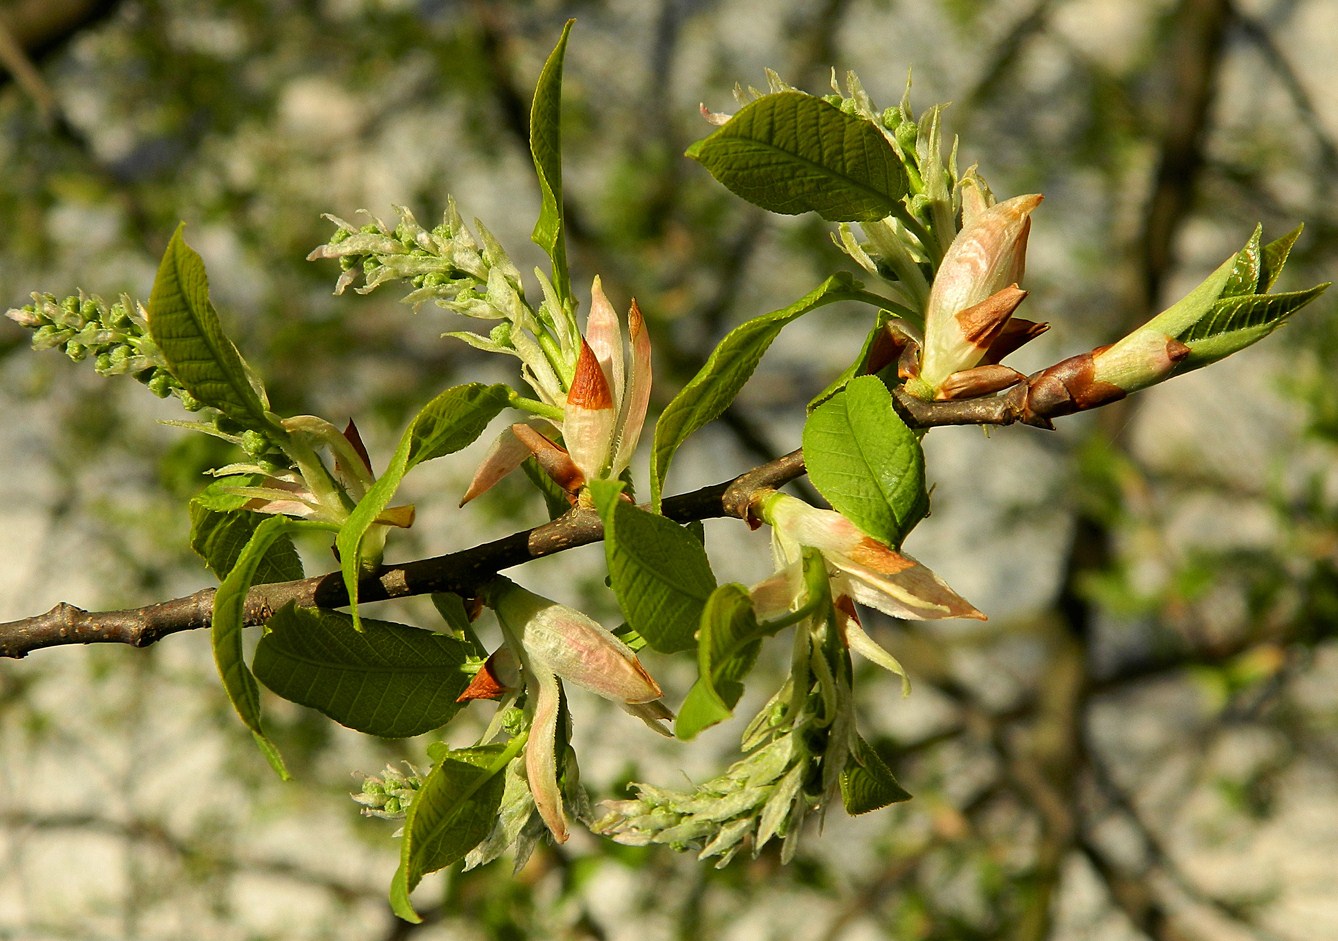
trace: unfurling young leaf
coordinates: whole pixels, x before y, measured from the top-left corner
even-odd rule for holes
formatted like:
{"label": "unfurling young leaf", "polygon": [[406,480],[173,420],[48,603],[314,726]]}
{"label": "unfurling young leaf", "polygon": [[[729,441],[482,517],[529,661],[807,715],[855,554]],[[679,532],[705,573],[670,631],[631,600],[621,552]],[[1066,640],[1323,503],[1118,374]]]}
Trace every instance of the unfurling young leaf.
{"label": "unfurling young leaf", "polygon": [[844,807],[853,816],[880,809],[893,803],[909,800],[912,795],[903,789],[881,757],[863,738],[855,734],[849,761],[841,773],[840,786]]}
{"label": "unfurling young leaf", "polygon": [[[264,516],[241,508],[249,501],[249,497],[230,492],[232,488],[249,485],[259,479],[253,476],[219,478],[210,484],[190,502],[191,547],[204,561],[207,567],[221,580],[231,572],[240,554]],[[258,564],[253,579],[253,584],[266,584],[303,578],[303,567],[291,540],[284,534],[275,539]]]}
{"label": "unfurling young leaf", "polygon": [[401,846],[401,861],[390,888],[389,899],[395,914],[407,921],[420,924],[421,920],[408,896],[426,874],[442,869],[463,859],[493,828],[504,790],[504,771],[509,753],[517,746],[488,745],[450,751],[433,769],[414,798],[406,816]]}
{"label": "unfurling young leaf", "polygon": [[530,114],[530,147],[541,190],[541,211],[531,237],[548,255],[552,264],[552,284],[561,304],[572,303],[565,249],[561,154],[561,116],[560,112],[563,64],[567,42],[574,20],[568,20],[557,44],[547,60],[538,80]]}
{"label": "unfurling young leaf", "polygon": [[260,432],[275,443],[282,442],[287,434],[270,418],[263,390],[248,369],[233,343],[225,334],[209,297],[208,281],[202,259],[183,240],[184,222],[175,232],[164,255],[153,286],[148,307],[148,329],[176,379],[199,401],[216,409],[245,428]]}
{"label": "unfurling young leaf", "polygon": [[686,155],[701,162],[717,180],[737,195],[767,210],[785,215],[814,211],[827,221],[872,221],[893,215],[907,191],[907,173],[898,155],[883,133],[871,122],[845,113],[820,98],[791,90],[763,96],[749,103],[710,136],[690,146]]}
{"label": "unfurling young leaf", "polygon": [[725,584],[712,593],[702,613],[698,652],[699,677],[684,700],[675,724],[675,735],[681,739],[693,738],[704,729],[730,718],[743,690],[743,679],[754,665],[764,637],[774,629],[759,624],[748,589],[738,584]]}
{"label": "unfurling young leaf", "polygon": [[898,417],[886,386],[876,376],[863,376],[850,381],[845,389],[814,409],[805,423],[803,439],[805,463],[812,483],[834,508],[867,534],[894,549],[927,512],[928,501],[924,478],[924,460],[918,436]]}
{"label": "unfurling young leaf", "polygon": [[406,473],[419,463],[458,451],[476,440],[492,419],[508,404],[510,391],[507,386],[472,383],[450,388],[439,394],[420,411],[403,435],[386,471],[369,490],[340,529],[336,544],[354,623],[358,623],[357,602],[357,583],[361,573],[361,550],[364,536],[389,504]]}
{"label": "unfurling young leaf", "polygon": [[599,480],[591,482],[591,491],[604,524],[606,556],[611,583],[628,624],[654,649],[668,654],[693,647],[704,604],[717,585],[702,543],[686,529],[669,519],[642,510],[619,498],[622,487],[618,481]]}

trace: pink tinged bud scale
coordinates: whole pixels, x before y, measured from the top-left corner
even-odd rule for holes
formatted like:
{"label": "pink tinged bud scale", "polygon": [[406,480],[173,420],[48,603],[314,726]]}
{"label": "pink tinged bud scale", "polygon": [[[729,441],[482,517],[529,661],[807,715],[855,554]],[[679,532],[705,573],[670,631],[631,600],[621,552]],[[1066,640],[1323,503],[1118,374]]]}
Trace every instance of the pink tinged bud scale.
{"label": "pink tinged bud scale", "polygon": [[766,499],[764,512],[780,538],[818,549],[839,574],[835,582],[841,592],[862,603],[895,617],[923,620],[954,618],[985,619],[984,615],[963,599],[925,566],[862,533],[853,523],[834,511],[817,509],[797,498],[776,492]]}
{"label": "pink tinged bud scale", "polygon": [[557,760],[557,725],[560,711],[561,695],[557,679],[551,673],[541,672],[535,675],[535,704],[528,741],[525,747],[525,761],[527,780],[539,814],[557,842],[564,843],[569,836],[558,777]]}
{"label": "pink tinged bud scale", "polygon": [[525,459],[531,456],[531,450],[514,432],[512,428],[508,428],[494,440],[484,458],[476,470],[466,492],[459,503],[461,507],[492,488],[495,484],[522,464]]}
{"label": "pink tinged bud scale", "polygon": [[622,411],[618,424],[617,439],[609,475],[616,478],[628,467],[639,440],[648,409],[652,380],[651,344],[643,316],[634,298],[628,314],[628,324],[632,358],[630,380],[625,393],[625,400],[621,403]]}
{"label": "pink tinged bud scale", "polygon": [[585,337],[610,387],[612,401],[615,407],[622,401],[624,389],[623,338],[619,319],[603,290],[600,278],[596,276],[593,283],[591,307],[587,320]]}
{"label": "pink tinged bud scale", "polygon": [[1015,287],[1023,277],[1031,213],[1044,197],[1034,194],[1014,198],[973,213],[949,247],[939,267],[928,299],[921,377],[933,390],[951,373],[977,365],[1025,294]]}

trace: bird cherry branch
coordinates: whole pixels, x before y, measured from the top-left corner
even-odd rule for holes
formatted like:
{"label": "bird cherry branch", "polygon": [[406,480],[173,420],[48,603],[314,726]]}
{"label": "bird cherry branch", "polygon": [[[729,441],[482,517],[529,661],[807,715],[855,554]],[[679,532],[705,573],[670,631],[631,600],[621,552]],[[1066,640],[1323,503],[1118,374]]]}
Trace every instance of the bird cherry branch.
{"label": "bird cherry branch", "polygon": [[[440,592],[469,596],[501,570],[603,539],[603,524],[594,509],[578,506],[551,522],[453,553],[383,567],[358,585],[360,601],[368,602]],[[19,659],[36,650],[72,644],[111,643],[145,647],[178,632],[210,628],[215,589],[206,588],[186,596],[134,608],[93,613],[64,601],[42,614],[0,624],[0,656]],[[746,519],[755,495],[787,484],[805,473],[802,452],[798,449],[730,480],[664,499],[663,515],[680,522],[726,517]],[[960,424],[1007,425],[1020,421],[1047,426],[1049,421],[1030,412],[1027,383],[1019,383],[1001,395],[971,399],[934,402],[920,400],[898,388],[894,397],[899,411],[910,427],[923,428]],[[247,625],[260,625],[287,603],[334,609],[349,603],[340,571],[298,580],[253,586],[246,597],[244,618]]]}

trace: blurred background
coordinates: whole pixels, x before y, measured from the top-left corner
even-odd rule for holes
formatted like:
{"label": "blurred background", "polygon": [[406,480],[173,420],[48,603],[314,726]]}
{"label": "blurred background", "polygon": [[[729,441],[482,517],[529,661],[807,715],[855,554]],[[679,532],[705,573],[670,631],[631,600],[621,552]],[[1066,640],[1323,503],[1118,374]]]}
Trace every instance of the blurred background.
{"label": "blurred background", "polygon": [[[388,762],[423,761],[422,742],[370,741],[295,706],[266,703],[297,782],[275,780],[229,709],[202,633],[177,634],[148,649],[58,648],[0,664],[0,938],[27,939],[818,939],[1318,939],[1338,937],[1338,644],[1338,317],[1326,296],[1265,342],[1227,361],[1047,431],[940,428],[925,440],[934,509],[906,546],[991,617],[987,623],[869,625],[912,673],[912,696],[871,667],[858,690],[862,723],[916,800],[853,821],[835,810],[785,869],[771,852],[719,872],[669,850],[631,850],[579,835],[561,849],[543,849],[514,877],[506,860],[472,874],[429,877],[418,894],[423,926],[395,921],[384,898],[398,855],[392,824],[360,818],[347,795]],[[497,3],[432,0],[2,0],[0,21],[0,310],[26,303],[30,291],[147,297],[160,255],[179,219],[208,266],[215,305],[282,413],[356,419],[380,468],[418,404],[455,381],[513,379],[506,367],[438,334],[462,324],[438,309],[413,313],[388,292],[332,297],[337,266],[303,259],[334,230],[320,214],[392,216],[404,204],[430,227],[453,193],[465,218],[481,217],[526,271],[541,259],[527,239],[539,206],[525,142],[530,89],[566,18],[578,17],[566,62],[564,142],[570,249],[578,289],[598,273],[619,308],[634,294],[650,320],[662,406],[732,325],[793,300],[846,263],[819,220],[770,217],[731,197],[681,152],[708,131],[697,105],[732,111],[734,83],[765,85],[765,68],[814,93],[852,68],[881,106],[897,102],[911,72],[914,110],[951,100],[945,124],[1000,197],[1043,191],[1031,239],[1025,316],[1053,323],[1013,364],[1026,372],[1115,338],[1189,289],[1264,223],[1266,240],[1307,224],[1280,289],[1306,288],[1338,271],[1338,7],[1329,0],[832,0],[805,4],[696,0]],[[90,609],[138,605],[191,592],[210,581],[188,549],[185,502],[229,455],[210,439],[154,423],[181,414],[129,380],[106,380],[54,353],[31,354],[25,331],[0,319],[0,621],[39,613],[64,600]],[[856,309],[831,307],[788,329],[727,419],[692,440],[673,465],[670,493],[721,480],[798,446],[804,404],[855,354],[868,322]],[[583,700],[575,712],[584,782],[602,799],[632,776],[675,788],[728,762],[740,728],[713,729],[690,747],[643,743],[640,728]],[[420,523],[390,548],[392,560],[462,548],[543,519],[535,497],[510,482],[465,512],[454,510],[472,462],[427,464],[405,484]],[[528,565],[513,577],[616,622],[591,549]],[[766,536],[720,521],[706,527],[718,578],[748,582],[769,569]],[[693,666],[650,659],[673,699],[688,688]],[[328,546],[304,545],[309,573],[332,569]],[[425,608],[408,603],[377,614],[427,624]]]}

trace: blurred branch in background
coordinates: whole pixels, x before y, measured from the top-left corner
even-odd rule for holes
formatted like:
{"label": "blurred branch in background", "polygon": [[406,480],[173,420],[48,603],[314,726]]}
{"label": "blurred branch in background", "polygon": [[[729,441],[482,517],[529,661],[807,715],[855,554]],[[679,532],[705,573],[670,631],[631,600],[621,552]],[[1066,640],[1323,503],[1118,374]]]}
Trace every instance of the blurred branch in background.
{"label": "blurred branch in background", "polygon": [[[647,311],[667,389],[677,388],[721,334],[838,258],[817,226],[780,224],[727,198],[679,155],[700,132],[697,101],[728,110],[733,83],[762,83],[761,67],[822,93],[828,65],[857,69],[881,102],[894,100],[911,65],[919,98],[959,100],[947,117],[968,139],[997,192],[1047,192],[1031,250],[1042,302],[1064,343],[1083,349],[1119,336],[1259,219],[1309,226],[1296,263],[1327,279],[1338,256],[1333,59],[1315,41],[1335,19],[1326,0],[1244,3],[1190,0],[1150,10],[1091,3],[826,3],[777,17],[750,3],[295,4],[125,1],[118,4],[5,3],[0,22],[23,56],[0,55],[21,82],[0,83],[0,214],[10,231],[0,251],[0,300],[15,306],[39,285],[146,290],[158,252],[180,217],[200,226],[225,304],[247,323],[247,345],[286,376],[275,396],[353,411],[373,445],[393,439],[414,396],[448,383],[462,354],[437,339],[444,322],[371,296],[334,307],[325,274],[299,260],[328,234],[318,214],[409,203],[437,213],[448,191],[471,196],[464,212],[513,219],[502,241],[525,242],[535,196],[515,181],[527,144],[525,89],[565,15],[575,12],[585,36],[570,60],[569,217],[577,265]],[[828,827],[788,868],[770,854],[716,873],[688,858],[597,843],[543,851],[514,879],[504,865],[443,879],[439,905],[424,906],[423,937],[785,937],[1275,939],[1307,941],[1330,928],[1312,914],[1330,894],[1335,771],[1334,630],[1338,626],[1337,335],[1331,305],[1278,335],[1279,345],[1155,403],[1156,423],[1131,399],[1044,437],[1029,428],[995,432],[995,444],[1026,473],[1006,478],[1001,457],[980,458],[973,431],[936,431],[946,455],[921,553],[976,579],[973,602],[1006,614],[972,630],[870,623],[911,672],[916,692],[902,703],[891,686],[871,718],[914,802]],[[0,766],[4,779],[0,935],[169,937],[404,937],[374,886],[395,849],[385,830],[352,819],[336,766],[378,768],[398,752],[317,729],[297,710],[276,712],[275,728],[304,783],[280,788],[220,731],[227,706],[208,683],[208,653],[181,636],[147,651],[54,652],[0,669]],[[49,363],[11,356],[1,362],[6,408],[42,406],[31,426],[0,428],[7,532],[42,532],[6,562],[2,617],[19,617],[83,590],[89,606],[134,605],[197,587],[201,571],[174,549],[187,525],[151,496],[165,483],[192,488],[219,452],[133,431],[132,404]],[[684,480],[717,481],[796,445],[799,428],[776,418],[830,379],[821,330],[779,345],[762,393],[732,409],[716,456],[683,468]],[[102,888],[71,871],[108,864],[107,839],[162,855]],[[673,757],[650,753],[591,764],[599,789]],[[12,16],[67,8],[81,12],[45,39],[28,39]],[[108,479],[135,496],[146,524],[127,536],[104,496]],[[1195,450],[1181,439],[1240,404],[1244,428]],[[485,538],[440,527],[419,535],[427,556]],[[496,510],[495,535],[510,533],[519,514]],[[135,559],[138,582],[99,559]],[[133,663],[139,689],[136,703],[120,688]],[[141,737],[132,756],[116,752],[131,729]],[[572,568],[547,574],[572,592]],[[1014,562],[991,576],[999,546]]]}

